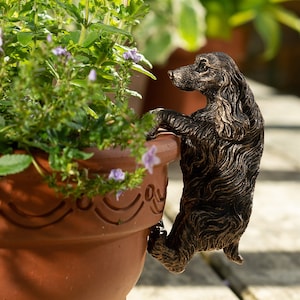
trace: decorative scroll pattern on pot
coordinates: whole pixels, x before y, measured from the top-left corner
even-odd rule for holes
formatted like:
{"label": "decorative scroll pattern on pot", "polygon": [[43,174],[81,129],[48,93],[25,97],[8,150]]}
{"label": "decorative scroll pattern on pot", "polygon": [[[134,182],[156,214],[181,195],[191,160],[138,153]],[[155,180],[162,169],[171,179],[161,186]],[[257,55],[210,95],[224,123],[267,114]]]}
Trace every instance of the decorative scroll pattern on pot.
{"label": "decorative scroll pattern on pot", "polygon": [[[165,187],[156,187],[152,184],[148,184],[145,189],[137,189],[134,191],[124,192],[124,193],[117,202],[116,198],[112,195],[102,197],[88,198],[84,196],[74,201],[66,199],[67,200],[62,200],[46,211],[39,213],[34,213],[27,211],[12,201],[0,201],[1,205],[0,212],[2,216],[10,222],[18,226],[35,229],[45,227],[51,225],[60,221],[76,211],[80,210],[84,213],[86,211],[93,211],[95,216],[103,222],[115,225],[119,225],[127,223],[134,219],[146,206],[149,206],[149,210],[155,215],[160,215],[163,211],[166,196]],[[121,201],[125,199],[126,197],[126,201]]]}

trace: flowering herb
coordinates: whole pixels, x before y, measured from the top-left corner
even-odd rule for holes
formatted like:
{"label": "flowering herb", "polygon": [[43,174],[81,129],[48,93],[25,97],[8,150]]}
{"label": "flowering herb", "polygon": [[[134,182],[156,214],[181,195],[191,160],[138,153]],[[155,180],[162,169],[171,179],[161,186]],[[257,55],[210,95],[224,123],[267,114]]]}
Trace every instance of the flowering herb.
{"label": "flowering herb", "polygon": [[155,145],[152,145],[150,149],[142,156],[142,161],[145,167],[151,175],[153,172],[153,167],[161,162],[158,156],[156,156],[157,148]]}
{"label": "flowering herb", "polygon": [[117,168],[119,169],[113,169],[111,170],[109,175],[108,178],[116,181],[123,181],[125,178],[125,173],[121,170],[123,169]]}
{"label": "flowering herb", "polygon": [[[121,170],[123,169],[117,168],[119,169],[113,169],[111,170],[109,175],[108,178],[109,179],[119,182],[121,182],[125,180],[125,173]],[[120,190],[116,192],[116,200],[119,201],[119,199],[122,193],[122,190]]]}
{"label": "flowering herb", "polygon": [[135,62],[136,63],[137,63],[142,59],[142,55],[138,53],[136,48],[134,48],[129,50],[123,54],[123,58],[127,60],[131,60]]}
{"label": "flowering herb", "polygon": [[[153,118],[149,113],[141,118],[128,106],[128,98],[139,93],[130,90],[129,86],[133,69],[154,78],[143,66],[151,67],[150,63],[137,50],[131,31],[146,14],[148,9],[143,0],[105,0],[60,1],[28,0],[18,1],[4,0],[0,8],[0,156],[0,176],[20,172],[32,163],[53,188],[67,196],[80,197],[83,193],[89,197],[114,191],[123,191],[140,185],[146,169],[141,166],[142,156],[147,151],[145,147],[146,134],[153,125]],[[78,161],[88,159],[93,155],[84,151],[85,147],[96,147],[101,150],[115,147],[128,148],[137,161],[135,171],[126,173],[124,180],[118,166],[112,175],[115,180],[95,174],[90,174],[88,170],[79,167]],[[43,174],[34,158],[33,152],[38,149],[48,153],[52,175]],[[14,153],[14,149],[24,150],[25,154],[21,157]]]}
{"label": "flowering herb", "polygon": [[[63,46],[59,46],[54,49],[52,51],[53,54],[59,56],[65,56],[66,58],[70,58],[71,54],[66,50],[68,49],[61,47]],[[48,37],[47,35],[47,39],[48,41]]]}

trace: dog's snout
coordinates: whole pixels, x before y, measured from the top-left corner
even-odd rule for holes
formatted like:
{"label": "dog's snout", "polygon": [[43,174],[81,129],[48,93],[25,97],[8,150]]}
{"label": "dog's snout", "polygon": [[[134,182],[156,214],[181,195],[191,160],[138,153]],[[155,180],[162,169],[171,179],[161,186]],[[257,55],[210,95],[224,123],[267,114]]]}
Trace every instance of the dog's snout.
{"label": "dog's snout", "polygon": [[169,78],[172,80],[174,79],[174,74],[173,70],[169,70],[168,73]]}

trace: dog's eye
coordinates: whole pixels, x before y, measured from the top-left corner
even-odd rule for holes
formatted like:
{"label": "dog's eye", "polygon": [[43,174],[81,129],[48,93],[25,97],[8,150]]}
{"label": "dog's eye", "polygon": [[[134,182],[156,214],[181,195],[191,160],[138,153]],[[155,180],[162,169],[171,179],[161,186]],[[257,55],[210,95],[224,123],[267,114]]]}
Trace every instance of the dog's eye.
{"label": "dog's eye", "polygon": [[206,62],[205,60],[201,60],[198,64],[195,69],[195,71],[201,73],[199,72],[204,72],[208,70],[208,65],[207,67]]}

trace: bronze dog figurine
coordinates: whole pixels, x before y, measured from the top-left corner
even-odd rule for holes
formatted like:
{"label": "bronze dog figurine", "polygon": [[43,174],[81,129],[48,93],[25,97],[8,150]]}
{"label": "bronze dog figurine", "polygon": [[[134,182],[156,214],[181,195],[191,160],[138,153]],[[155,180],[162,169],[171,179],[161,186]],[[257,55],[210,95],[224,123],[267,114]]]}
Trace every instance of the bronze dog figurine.
{"label": "bronze dog figurine", "polygon": [[156,114],[157,126],[148,136],[152,137],[156,136],[160,128],[174,133],[181,138],[181,158],[180,165],[182,170],[184,186],[180,204],[180,209],[169,235],[158,225],[151,229],[148,245],[148,252],[157,259],[171,272],[179,273],[183,271],[195,252],[218,249],[222,249],[228,258],[237,263],[242,263],[243,260],[238,251],[239,241],[248,224],[251,213],[253,193],[263,149],[264,129],[263,118],[252,93],[245,79],[232,59],[224,53],[217,52],[198,55],[194,63],[168,72],[170,78],[175,86],[186,91],[196,90],[207,96],[207,106],[195,112],[189,116],[170,110],[159,109],[152,111]]}

